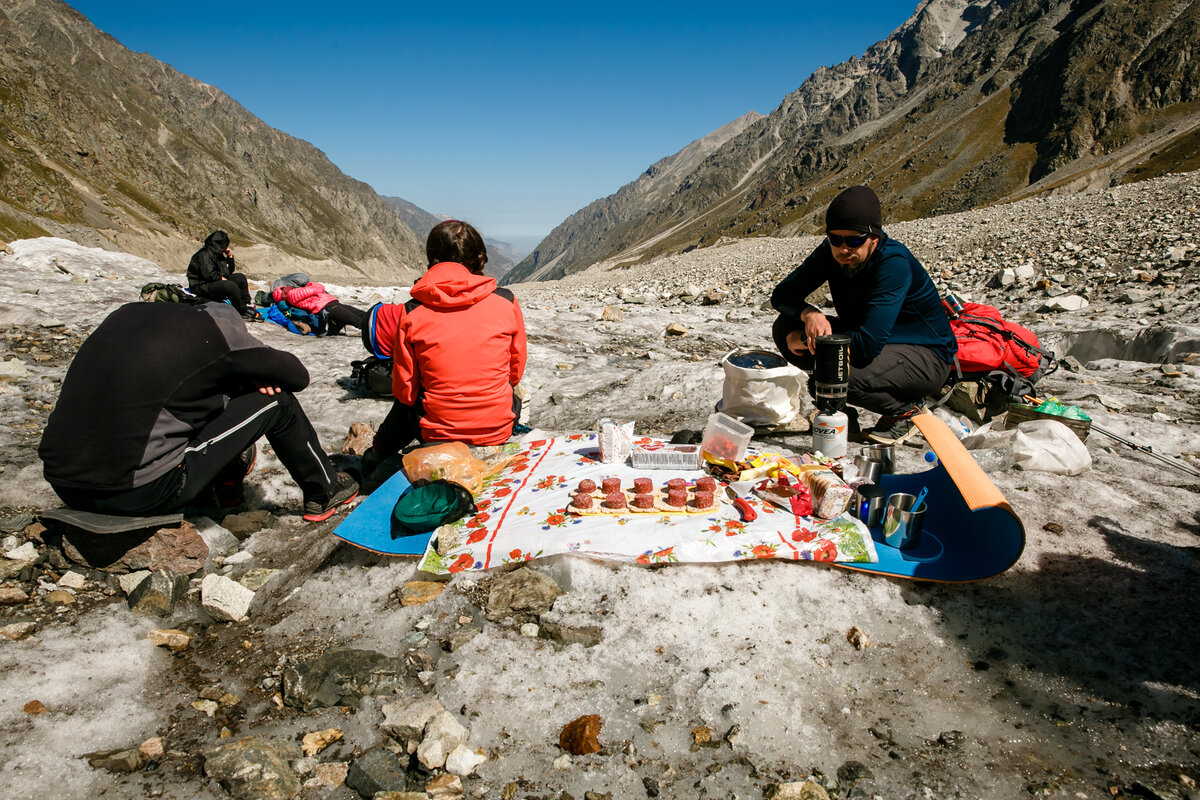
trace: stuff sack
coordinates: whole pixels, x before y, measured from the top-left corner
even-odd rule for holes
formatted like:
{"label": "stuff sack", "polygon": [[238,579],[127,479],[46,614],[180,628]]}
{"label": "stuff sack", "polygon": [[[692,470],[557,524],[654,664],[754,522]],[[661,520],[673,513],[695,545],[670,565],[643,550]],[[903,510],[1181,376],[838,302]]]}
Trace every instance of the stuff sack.
{"label": "stuff sack", "polygon": [[375,356],[370,356],[366,359],[352,361],[350,381],[352,385],[381,397],[393,397],[392,376],[393,362],[389,359],[382,359]]}
{"label": "stuff sack", "polygon": [[195,304],[202,300],[190,290],[178,285],[156,282],[144,284],[140,291],[140,299],[144,302],[165,302]]}
{"label": "stuff sack", "polygon": [[800,412],[801,371],[777,354],[758,350],[737,350],[726,355],[719,363],[724,371],[722,398],[716,410],[751,425],[777,425],[789,422]]}
{"label": "stuff sack", "polygon": [[436,480],[426,484],[413,487],[398,499],[393,509],[393,518],[396,526],[402,534],[423,533],[455,521],[478,510],[470,491],[458,483],[448,480]]}

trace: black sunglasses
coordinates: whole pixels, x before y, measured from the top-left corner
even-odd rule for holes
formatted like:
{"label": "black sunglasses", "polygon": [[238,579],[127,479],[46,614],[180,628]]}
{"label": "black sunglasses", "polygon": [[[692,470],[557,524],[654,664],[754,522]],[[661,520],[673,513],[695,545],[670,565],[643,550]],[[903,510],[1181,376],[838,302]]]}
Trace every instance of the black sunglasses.
{"label": "black sunglasses", "polygon": [[862,234],[851,236],[842,236],[831,232],[827,232],[827,237],[830,243],[834,247],[840,247],[844,245],[854,248],[862,246],[870,237],[868,234]]}

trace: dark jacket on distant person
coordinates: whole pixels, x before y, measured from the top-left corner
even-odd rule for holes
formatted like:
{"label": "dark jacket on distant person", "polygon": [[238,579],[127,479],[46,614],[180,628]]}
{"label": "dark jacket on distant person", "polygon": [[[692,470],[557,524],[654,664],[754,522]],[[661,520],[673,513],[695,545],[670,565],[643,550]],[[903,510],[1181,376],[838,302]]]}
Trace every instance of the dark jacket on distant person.
{"label": "dark jacket on distant person", "polygon": [[835,329],[851,336],[850,356],[851,366],[861,368],[872,362],[886,344],[912,344],[930,348],[951,365],[958,347],[935,285],[923,266],[904,245],[881,234],[879,242],[871,257],[856,270],[848,270],[834,260],[829,242],[825,240],[775,288],[770,301],[776,310],[794,320],[796,329],[803,330],[800,314],[808,305],[806,297],[827,282],[839,322]]}
{"label": "dark jacket on distant person", "polygon": [[204,246],[193,255],[187,270],[189,286],[192,290],[208,288],[212,284],[219,282],[223,279],[229,279],[236,269],[233,257],[224,253],[229,246],[229,237],[222,231],[214,231],[205,239]]}

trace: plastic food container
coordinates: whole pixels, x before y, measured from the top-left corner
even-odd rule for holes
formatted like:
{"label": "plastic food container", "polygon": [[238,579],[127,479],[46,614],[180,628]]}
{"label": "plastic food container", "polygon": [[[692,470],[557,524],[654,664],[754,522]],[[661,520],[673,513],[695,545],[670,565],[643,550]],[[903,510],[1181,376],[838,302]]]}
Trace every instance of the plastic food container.
{"label": "plastic food container", "polygon": [[639,469],[669,469],[692,470],[700,468],[700,449],[698,445],[667,444],[650,448],[634,445],[631,452],[632,466]]}
{"label": "plastic food container", "polygon": [[748,446],[754,432],[753,428],[728,415],[718,412],[709,416],[704,432],[701,447],[703,451],[716,458],[728,461],[739,461],[744,457]]}

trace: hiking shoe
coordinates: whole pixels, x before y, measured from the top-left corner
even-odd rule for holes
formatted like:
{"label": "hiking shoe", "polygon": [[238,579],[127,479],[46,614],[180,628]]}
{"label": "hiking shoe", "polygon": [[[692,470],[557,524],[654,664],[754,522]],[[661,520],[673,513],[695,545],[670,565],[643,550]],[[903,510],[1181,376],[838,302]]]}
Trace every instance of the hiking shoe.
{"label": "hiking shoe", "polygon": [[257,457],[257,445],[253,443],[239,455],[238,460],[243,476],[249,474],[253,469],[256,463]]}
{"label": "hiking shoe", "polygon": [[348,474],[344,472],[338,472],[336,482],[327,500],[305,500],[303,519],[312,522],[320,522],[326,520],[334,514],[339,506],[349,502],[357,497],[359,489],[358,483]]}
{"label": "hiking shoe", "polygon": [[886,415],[880,418],[873,430],[868,434],[867,439],[877,443],[899,445],[920,434],[912,419],[924,410],[919,406],[900,416]]}
{"label": "hiking shoe", "polygon": [[224,508],[231,508],[242,504],[244,500],[244,490],[243,479],[253,468],[256,462],[257,450],[255,443],[251,445],[221,471],[210,486],[212,499],[215,505]]}

